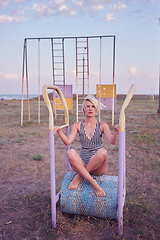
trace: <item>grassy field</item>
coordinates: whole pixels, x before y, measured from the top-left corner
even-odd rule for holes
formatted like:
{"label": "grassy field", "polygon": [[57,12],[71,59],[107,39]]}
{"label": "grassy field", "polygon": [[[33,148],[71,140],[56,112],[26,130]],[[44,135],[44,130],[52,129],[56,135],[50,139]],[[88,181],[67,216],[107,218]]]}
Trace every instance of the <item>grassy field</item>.
{"label": "grassy field", "polygon": [[[27,104],[24,100],[24,125],[20,127],[20,120],[21,102],[18,100],[1,100],[0,103],[0,200],[0,238],[8,240],[27,239],[25,240],[36,239],[55,239],[59,240],[68,239],[98,240],[113,239],[121,239],[118,235],[118,224],[117,220],[107,219],[102,219],[89,216],[62,214],[59,202],[57,204],[57,228],[52,230],[51,225],[50,188],[50,164],[49,147],[48,124],[48,110],[43,100],[41,102],[41,123],[37,124],[38,112],[37,108],[38,104],[36,99],[30,101],[31,118],[31,122],[28,122],[27,113]],[[157,113],[158,105],[158,98],[154,102],[149,100],[149,96],[141,96],[135,95],[126,110],[126,185],[127,192],[124,210],[124,234],[123,239],[127,240],[132,239],[156,240],[160,239],[160,117]],[[65,147],[56,134],[55,138],[56,160],[56,190],[59,191],[61,186],[66,169]],[[118,175],[118,143],[114,146],[107,143],[104,138],[103,145],[107,149],[109,157],[108,175]],[[118,122],[120,110],[125,96],[119,95],[117,102],[117,112],[115,115],[115,124],[119,123]],[[103,112],[101,118],[109,124],[111,131],[113,131],[111,124],[111,111]],[[71,147],[75,148],[79,152],[80,150],[79,140],[78,135]],[[76,121],[76,115],[70,113],[70,125]],[[59,118],[55,122],[56,125],[62,124]]]}

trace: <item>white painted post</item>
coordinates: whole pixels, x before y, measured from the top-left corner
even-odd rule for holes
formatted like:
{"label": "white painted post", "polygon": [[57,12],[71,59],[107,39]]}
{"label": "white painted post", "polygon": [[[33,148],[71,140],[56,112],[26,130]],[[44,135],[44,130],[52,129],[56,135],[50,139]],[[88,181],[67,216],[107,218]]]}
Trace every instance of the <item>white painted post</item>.
{"label": "white painted post", "polygon": [[126,169],[125,162],[125,110],[129,103],[136,89],[136,85],[132,85],[130,89],[122,106],[120,115],[119,120],[119,145],[118,164],[118,231],[120,236],[124,235],[123,234],[123,208],[125,200],[125,188],[126,190],[125,183],[126,183],[125,178],[125,167]]}
{"label": "white painted post", "polygon": [[62,92],[61,91],[57,86],[47,85],[46,84],[43,88],[43,97],[45,101],[49,111],[49,135],[50,153],[50,168],[51,186],[51,207],[52,223],[52,227],[55,228],[56,228],[56,203],[58,200],[60,195],[59,192],[56,196],[56,192],[55,173],[55,157],[54,138],[54,121],[52,107],[47,93],[47,89],[52,89],[57,91],[61,99],[64,106],[65,112],[65,123],[67,123],[59,128],[61,128],[68,127],[69,123],[69,117],[67,104]]}

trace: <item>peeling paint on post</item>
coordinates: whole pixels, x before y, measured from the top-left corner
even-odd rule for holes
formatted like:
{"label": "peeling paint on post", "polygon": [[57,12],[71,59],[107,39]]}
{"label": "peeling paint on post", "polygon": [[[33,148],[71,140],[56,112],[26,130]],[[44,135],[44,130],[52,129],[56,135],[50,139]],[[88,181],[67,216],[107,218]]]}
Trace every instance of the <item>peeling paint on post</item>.
{"label": "peeling paint on post", "polygon": [[[50,169],[51,187],[51,213],[52,219],[51,223],[53,228],[56,228],[56,204],[60,197],[60,191],[56,196],[56,192],[55,173],[55,156],[54,137],[54,120],[53,116],[52,107],[47,93],[47,89],[53,89],[57,91],[61,99],[64,106],[65,112],[65,125],[61,126],[60,128],[68,127],[69,123],[69,116],[68,111],[67,104],[62,92],[61,91],[57,86],[47,85],[46,84],[43,88],[43,97],[45,101],[49,111],[49,136],[50,154]],[[67,166],[67,170],[69,170],[70,169],[70,165],[68,164]],[[67,130],[68,130],[69,133],[69,127]]]}
{"label": "peeling paint on post", "polygon": [[52,129],[50,132],[49,130],[49,136],[50,142],[49,140],[50,146],[50,170],[51,186],[51,204],[52,220],[52,227],[55,228],[56,228],[56,203],[55,199],[56,195],[55,188],[55,159],[54,142],[54,133]]}
{"label": "peeling paint on post", "polygon": [[132,85],[130,89],[122,106],[119,119],[119,144],[118,163],[118,232],[121,237],[123,234],[123,210],[125,199],[126,185],[125,187],[126,182],[125,180],[126,176],[126,172],[125,155],[125,110],[129,103],[136,89],[136,85]]}

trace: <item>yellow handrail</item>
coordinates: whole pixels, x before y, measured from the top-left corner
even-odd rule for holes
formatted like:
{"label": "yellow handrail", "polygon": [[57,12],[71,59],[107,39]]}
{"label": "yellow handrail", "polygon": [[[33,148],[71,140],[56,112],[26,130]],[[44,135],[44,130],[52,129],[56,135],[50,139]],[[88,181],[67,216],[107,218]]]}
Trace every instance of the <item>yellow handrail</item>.
{"label": "yellow handrail", "polygon": [[121,110],[119,120],[119,131],[122,132],[124,131],[125,117],[125,116],[124,112],[130,101],[136,89],[136,85],[132,85],[129,91],[123,104]]}
{"label": "yellow handrail", "polygon": [[45,101],[49,111],[49,131],[53,130],[54,126],[54,121],[52,107],[47,93],[47,89],[52,89],[57,91],[61,99],[64,106],[65,116],[65,125],[60,126],[60,128],[63,128],[68,126],[69,124],[69,117],[67,104],[62,92],[61,91],[58,86],[52,85],[44,85],[43,88],[43,97]]}

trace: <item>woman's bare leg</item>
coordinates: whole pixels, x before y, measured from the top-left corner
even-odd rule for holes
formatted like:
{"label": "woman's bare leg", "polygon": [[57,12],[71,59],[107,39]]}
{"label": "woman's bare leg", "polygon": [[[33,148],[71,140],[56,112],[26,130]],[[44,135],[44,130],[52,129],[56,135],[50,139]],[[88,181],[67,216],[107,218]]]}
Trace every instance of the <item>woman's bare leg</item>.
{"label": "woman's bare leg", "polygon": [[[77,188],[82,178],[82,177],[79,173],[79,168],[81,168],[83,170],[85,168],[85,164],[82,160],[79,155],[74,149],[69,149],[67,153],[69,161],[73,170],[78,173],[76,175],[70,184],[68,188],[69,189],[73,190]],[[78,165],[78,170],[77,168]]]}
{"label": "woman's bare leg", "polygon": [[95,175],[99,176],[105,174],[107,170],[108,166],[108,155],[107,151],[103,148],[102,148],[98,150],[95,155],[92,156],[90,160],[86,166],[86,168],[88,172],[92,172],[93,175]]}
{"label": "woman's bare leg", "polygon": [[[68,188],[72,190],[76,189],[78,186],[82,177],[83,177],[88,180],[93,187],[95,192],[97,196],[105,196],[105,194],[103,190],[98,184],[91,176],[89,173],[91,171],[97,175],[101,175],[105,173],[107,169],[108,159],[108,157],[105,149],[99,150],[97,152],[91,159],[85,168],[83,161],[78,154],[74,149],[70,149],[67,154],[71,165],[73,169],[77,172],[77,174],[70,184]],[[96,158],[99,157],[98,159]],[[101,166],[104,165],[103,167]],[[99,158],[99,162],[98,160]]]}
{"label": "woman's bare leg", "polygon": [[68,189],[73,190],[75,190],[78,186],[82,178],[82,176],[78,173],[77,173],[73,180],[71,182],[69,186],[68,185]]}

